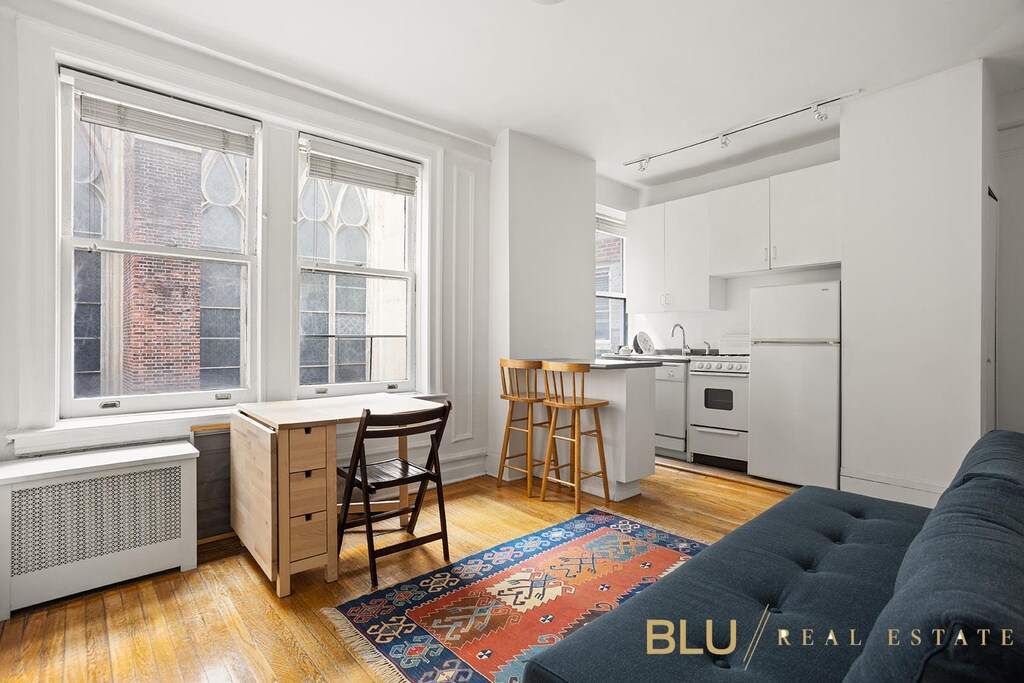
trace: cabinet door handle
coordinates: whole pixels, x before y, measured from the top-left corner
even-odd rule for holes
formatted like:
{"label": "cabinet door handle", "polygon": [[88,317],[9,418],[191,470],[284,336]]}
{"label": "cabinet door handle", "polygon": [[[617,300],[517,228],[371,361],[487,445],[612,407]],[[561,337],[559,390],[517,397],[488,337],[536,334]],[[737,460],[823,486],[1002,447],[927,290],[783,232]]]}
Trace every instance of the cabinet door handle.
{"label": "cabinet door handle", "polygon": [[772,249],[772,258],[773,260],[777,260],[777,246],[773,246]]}
{"label": "cabinet door handle", "polygon": [[765,247],[763,251],[763,261],[766,262],[768,261],[768,247]]}
{"label": "cabinet door handle", "polygon": [[664,306],[668,307],[669,305],[670,307],[670,296],[667,292],[664,296]]}

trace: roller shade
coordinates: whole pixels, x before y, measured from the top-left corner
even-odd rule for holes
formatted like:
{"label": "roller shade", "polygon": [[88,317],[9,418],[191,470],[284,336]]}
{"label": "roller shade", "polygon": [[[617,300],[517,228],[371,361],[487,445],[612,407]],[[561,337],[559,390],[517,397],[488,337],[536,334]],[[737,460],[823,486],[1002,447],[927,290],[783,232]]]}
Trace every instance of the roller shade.
{"label": "roller shade", "polygon": [[625,234],[625,225],[624,223],[602,215],[596,215],[596,230],[621,236]]}
{"label": "roller shade", "polygon": [[255,139],[252,135],[168,115],[91,95],[87,93],[80,93],[80,117],[83,122],[101,125],[129,132],[228,153],[252,157],[255,150]]}
{"label": "roller shade", "polygon": [[308,172],[310,177],[351,184],[408,196],[416,195],[417,181],[416,176],[395,171],[362,164],[318,153],[314,151],[308,151]]}

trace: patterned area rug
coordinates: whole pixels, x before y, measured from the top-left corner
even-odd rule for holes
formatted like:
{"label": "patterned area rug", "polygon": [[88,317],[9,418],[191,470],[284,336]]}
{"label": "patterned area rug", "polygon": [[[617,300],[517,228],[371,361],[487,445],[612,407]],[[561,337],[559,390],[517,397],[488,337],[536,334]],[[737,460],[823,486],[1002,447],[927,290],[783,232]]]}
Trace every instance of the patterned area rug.
{"label": "patterned area rug", "polygon": [[345,640],[387,681],[476,683],[486,681],[513,683],[521,681],[526,660],[627,600],[703,549],[705,544],[660,530],[631,519],[596,509],[565,522],[484,551],[427,574],[323,611],[337,626]]}

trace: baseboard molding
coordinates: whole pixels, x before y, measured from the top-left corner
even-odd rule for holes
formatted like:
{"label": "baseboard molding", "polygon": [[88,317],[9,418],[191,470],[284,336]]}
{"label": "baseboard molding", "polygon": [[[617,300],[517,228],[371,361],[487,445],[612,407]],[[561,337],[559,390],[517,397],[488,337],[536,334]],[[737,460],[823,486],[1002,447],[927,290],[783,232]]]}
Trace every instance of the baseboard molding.
{"label": "baseboard molding", "polygon": [[932,493],[942,493],[949,484],[940,484],[862,470],[846,467],[841,467],[841,476],[910,489]]}
{"label": "baseboard molding", "polygon": [[865,479],[861,479],[848,476],[840,476],[840,487],[842,491],[931,508],[935,505],[939,497],[940,493],[928,491]]}
{"label": "baseboard molding", "polygon": [[482,448],[458,453],[442,455],[441,462],[443,481],[447,484],[475,478],[485,474],[486,453]]}

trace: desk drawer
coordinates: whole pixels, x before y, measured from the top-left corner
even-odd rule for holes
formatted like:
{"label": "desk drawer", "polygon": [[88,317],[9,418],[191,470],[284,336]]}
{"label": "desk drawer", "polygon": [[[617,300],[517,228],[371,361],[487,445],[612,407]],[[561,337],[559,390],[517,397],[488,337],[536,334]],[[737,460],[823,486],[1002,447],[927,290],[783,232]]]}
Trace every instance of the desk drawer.
{"label": "desk drawer", "polygon": [[327,515],[325,511],[294,517],[290,521],[290,560],[295,561],[322,554],[326,552],[327,544]]}
{"label": "desk drawer", "polygon": [[292,473],[289,478],[289,516],[293,517],[326,510],[326,469],[321,468]]}
{"label": "desk drawer", "polygon": [[325,426],[316,427],[296,428],[288,430],[289,446],[289,471],[293,473],[308,470],[324,468],[327,463],[326,457],[327,433]]}

